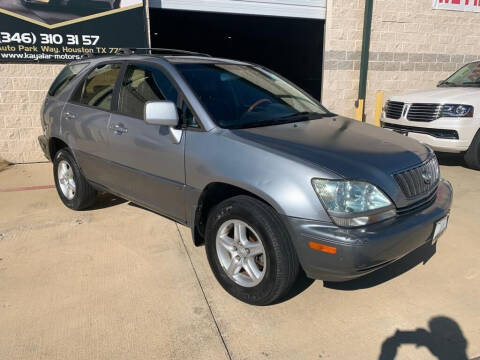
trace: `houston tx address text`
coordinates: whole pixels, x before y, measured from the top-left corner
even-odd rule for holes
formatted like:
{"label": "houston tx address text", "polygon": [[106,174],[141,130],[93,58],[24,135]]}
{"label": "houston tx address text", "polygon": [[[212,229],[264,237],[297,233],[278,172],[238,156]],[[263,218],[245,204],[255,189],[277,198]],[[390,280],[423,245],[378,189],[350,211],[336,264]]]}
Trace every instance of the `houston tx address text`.
{"label": "houston tx address text", "polygon": [[63,34],[42,33],[36,34],[32,32],[18,33],[0,32],[0,51],[3,58],[7,56],[10,58],[23,59],[54,59],[52,60],[78,59],[82,54],[89,53],[94,53],[113,54],[118,51],[118,47],[104,47],[96,46],[102,38],[98,35],[82,34]]}

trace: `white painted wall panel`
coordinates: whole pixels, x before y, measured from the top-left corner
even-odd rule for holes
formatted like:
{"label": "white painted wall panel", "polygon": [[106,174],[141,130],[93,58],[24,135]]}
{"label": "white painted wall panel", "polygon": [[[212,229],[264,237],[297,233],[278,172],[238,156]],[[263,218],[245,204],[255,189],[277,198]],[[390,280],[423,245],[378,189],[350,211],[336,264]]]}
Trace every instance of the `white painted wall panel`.
{"label": "white painted wall panel", "polygon": [[157,8],[186,10],[244,14],[292,17],[304,18],[325,19],[326,0],[149,0],[150,7]]}

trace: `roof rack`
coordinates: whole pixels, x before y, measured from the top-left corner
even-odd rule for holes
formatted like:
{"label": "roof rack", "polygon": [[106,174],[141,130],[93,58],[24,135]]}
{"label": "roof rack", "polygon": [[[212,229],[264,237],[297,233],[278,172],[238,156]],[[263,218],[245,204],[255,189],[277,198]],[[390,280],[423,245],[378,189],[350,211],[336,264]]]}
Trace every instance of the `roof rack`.
{"label": "roof rack", "polygon": [[120,48],[122,49],[118,49],[118,51],[114,54],[117,55],[130,55],[134,53],[132,50],[133,49],[127,48]]}
{"label": "roof rack", "polygon": [[176,49],[162,48],[123,48],[118,50],[117,55],[128,55],[137,53],[139,51],[143,51],[148,54],[152,54],[175,55],[191,55],[211,57],[211,55],[203,53],[183,50]]}
{"label": "roof rack", "polygon": [[[152,54],[173,55],[189,55],[200,56],[211,57],[211,55],[203,53],[196,52],[176,49],[162,48],[119,48],[115,55],[119,56],[126,55],[132,55],[138,53]],[[83,59],[92,58],[96,57],[109,56],[109,55],[101,53],[92,52],[82,53],[81,58]]]}
{"label": "roof rack", "polygon": [[[93,58],[98,57],[102,57],[111,56],[110,54],[94,52],[86,52],[81,54],[81,59]],[[134,53],[132,50],[132,49],[125,48],[121,48],[114,54],[117,55],[130,55]]]}
{"label": "roof rack", "polygon": [[95,57],[96,53],[88,52],[86,53],[81,54],[81,59],[90,58],[91,58]]}

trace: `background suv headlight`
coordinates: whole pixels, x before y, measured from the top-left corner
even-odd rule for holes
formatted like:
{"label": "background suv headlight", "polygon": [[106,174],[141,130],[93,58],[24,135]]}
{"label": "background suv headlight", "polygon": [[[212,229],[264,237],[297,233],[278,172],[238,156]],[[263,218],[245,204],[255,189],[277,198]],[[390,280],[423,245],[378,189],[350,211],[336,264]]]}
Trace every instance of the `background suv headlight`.
{"label": "background suv headlight", "polygon": [[446,104],[442,106],[442,109],[440,117],[473,117],[474,110],[473,106],[469,105],[457,104]]}
{"label": "background suv headlight", "polygon": [[396,215],[395,207],[389,198],[380,190],[376,186],[366,182],[351,180],[339,180],[313,179],[312,182],[313,187],[332,220],[339,226],[350,227],[355,227],[362,226],[387,219]]}

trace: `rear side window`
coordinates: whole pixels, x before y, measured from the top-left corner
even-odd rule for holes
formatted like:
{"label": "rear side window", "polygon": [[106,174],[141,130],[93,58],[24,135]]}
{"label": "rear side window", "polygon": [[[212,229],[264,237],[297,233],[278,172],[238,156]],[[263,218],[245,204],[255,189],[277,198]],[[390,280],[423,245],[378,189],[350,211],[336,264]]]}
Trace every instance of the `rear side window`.
{"label": "rear side window", "polygon": [[77,89],[72,98],[72,101],[82,104],[101,109],[101,110],[110,111],[116,82],[121,69],[121,64],[105,64],[96,68],[91,72],[88,75],[82,83]]}
{"label": "rear side window", "polygon": [[140,119],[144,119],[144,107],[146,102],[166,100],[176,103],[178,94],[177,90],[172,83],[164,73],[158,69],[153,67],[141,65],[128,65],[120,91],[119,98],[119,107],[118,111],[122,114]]}
{"label": "rear side window", "polygon": [[78,74],[82,70],[88,65],[84,63],[82,64],[75,64],[66,66],[60,73],[55,80],[49,89],[48,94],[53,97],[59,95],[67,86]]}

